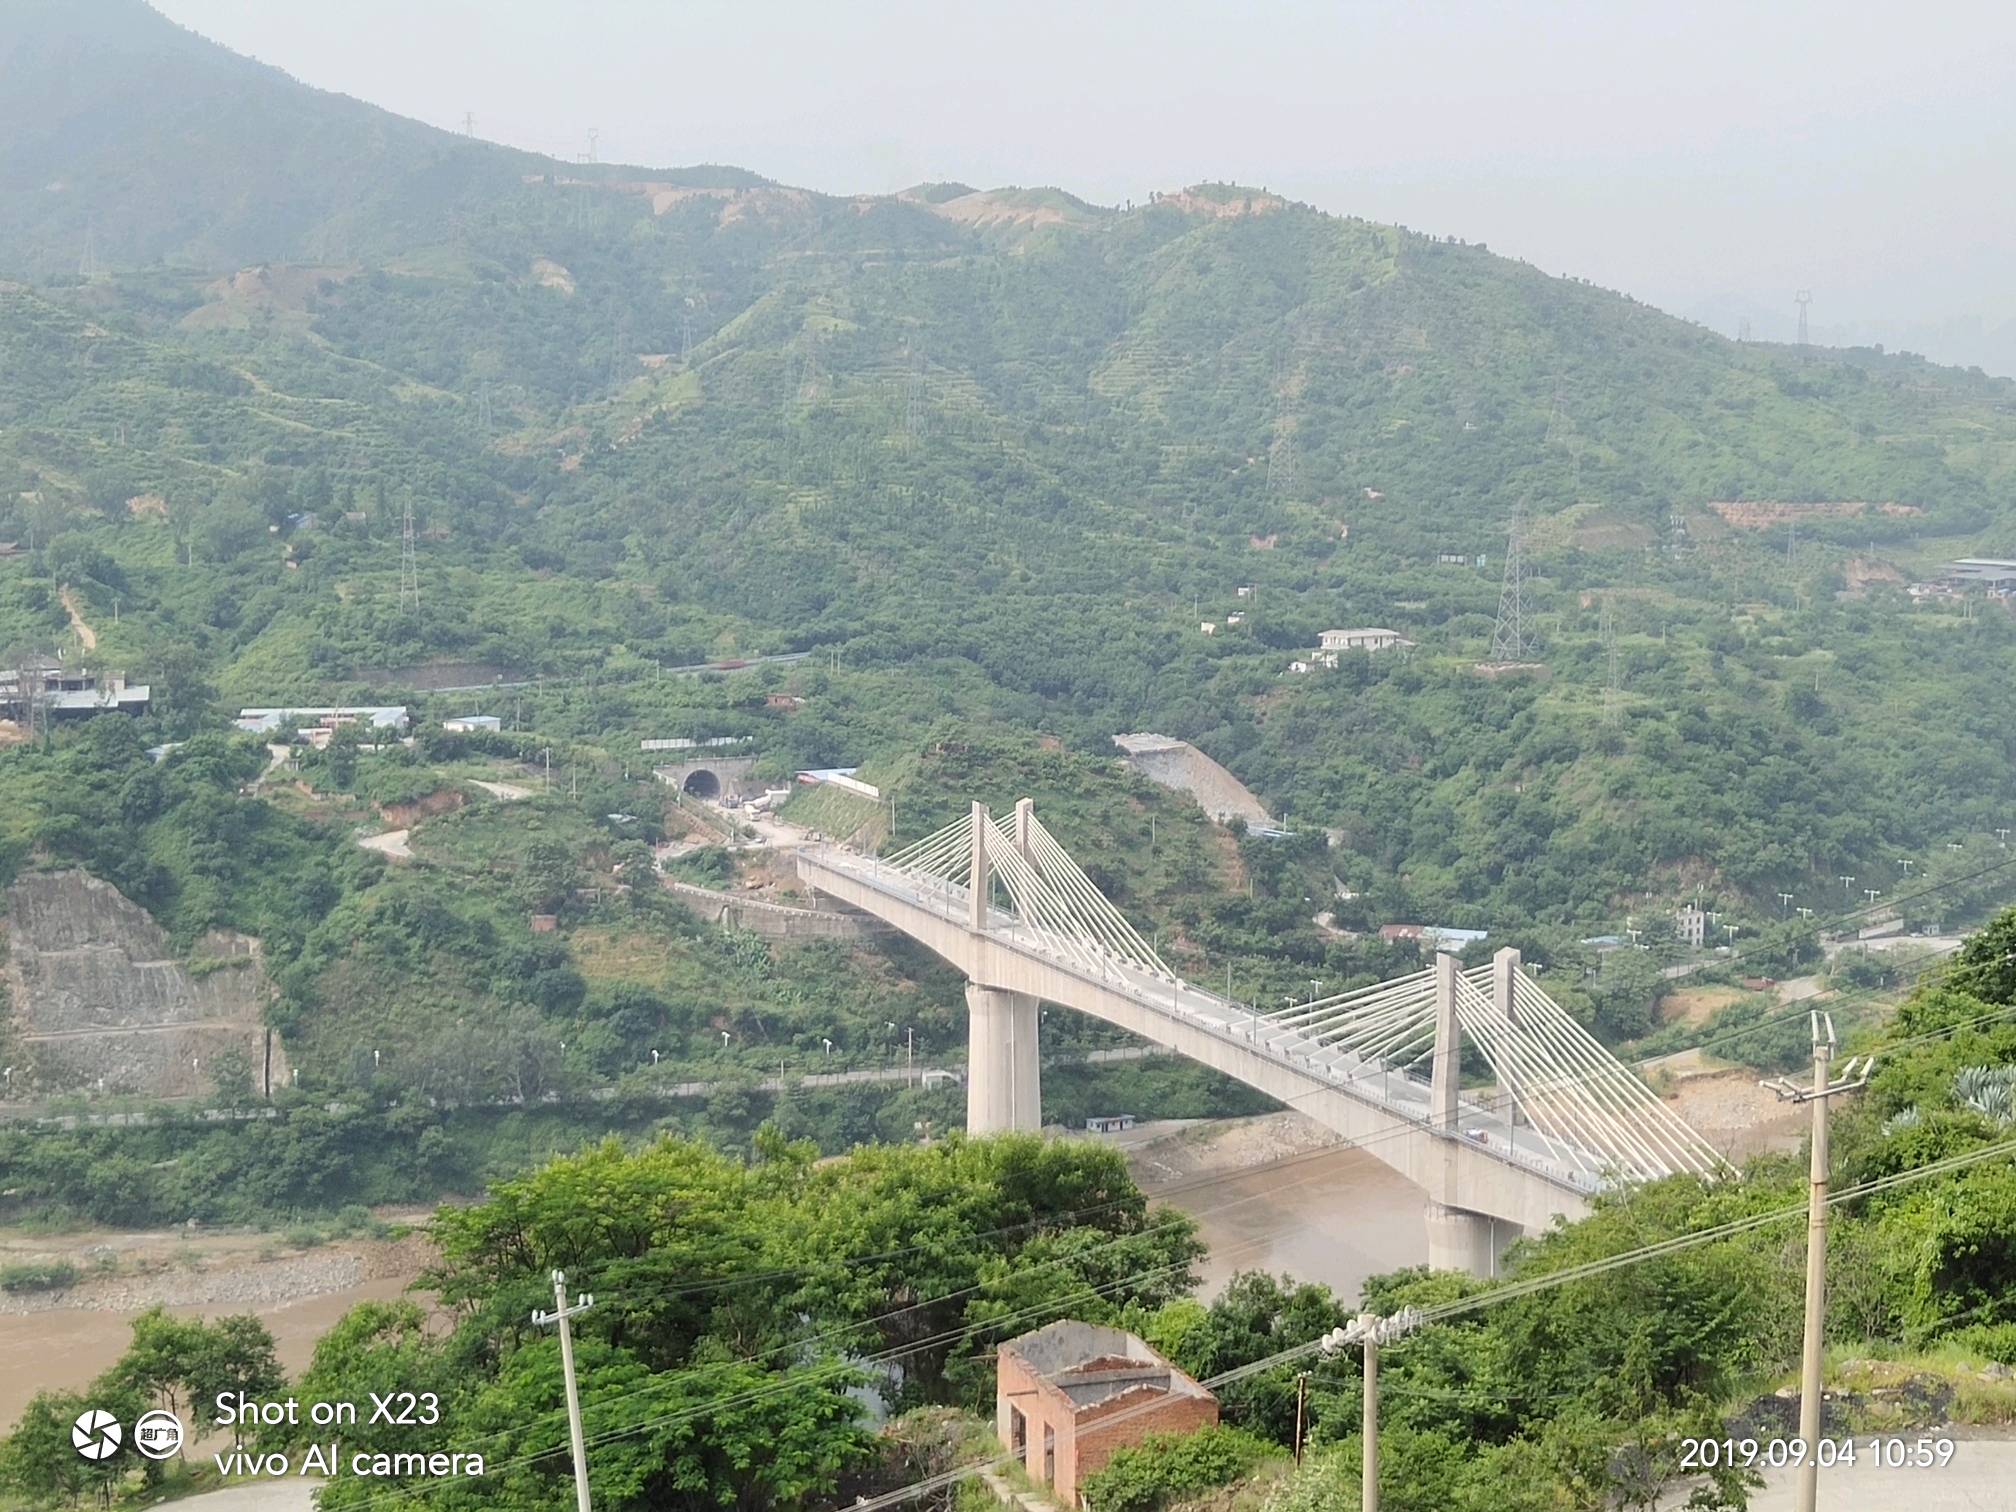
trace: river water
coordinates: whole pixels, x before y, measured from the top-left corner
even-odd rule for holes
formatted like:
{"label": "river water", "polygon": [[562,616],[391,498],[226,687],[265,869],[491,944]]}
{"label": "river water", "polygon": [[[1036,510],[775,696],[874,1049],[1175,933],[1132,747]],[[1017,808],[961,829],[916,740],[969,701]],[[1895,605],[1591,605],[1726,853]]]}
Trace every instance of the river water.
{"label": "river water", "polygon": [[1354,1306],[1367,1276],[1427,1262],[1425,1202],[1421,1192],[1362,1150],[1316,1152],[1270,1166],[1184,1180],[1181,1190],[1164,1199],[1195,1217],[1211,1253],[1200,1267],[1203,1297],[1210,1299],[1240,1270],[1264,1270],[1326,1285]]}
{"label": "river water", "polygon": [[[13,1423],[36,1392],[44,1388],[80,1390],[118,1360],[131,1341],[130,1314],[119,1311],[71,1308],[0,1317],[0,1432]],[[366,1300],[387,1300],[403,1295],[408,1279],[388,1277],[366,1281],[342,1290],[276,1304],[222,1304],[168,1308],[176,1316],[209,1318],[250,1312],[259,1317],[274,1334],[279,1360],[292,1378],[308,1365],[316,1340],[353,1306]]]}
{"label": "river water", "polygon": [[[1185,1178],[1165,1200],[1196,1218],[1210,1252],[1199,1268],[1202,1296],[1209,1300],[1239,1271],[1260,1269],[1326,1284],[1354,1306],[1366,1276],[1426,1262],[1424,1200],[1420,1192],[1363,1151],[1330,1149],[1251,1169]],[[0,1318],[0,1431],[12,1424],[37,1389],[81,1389],[120,1357],[130,1340],[130,1315],[119,1311],[61,1309]],[[400,1297],[410,1278],[390,1275],[315,1296],[280,1303],[226,1304],[170,1308],[178,1316],[214,1317],[251,1311],[273,1332],[280,1361],[292,1377],[308,1364],[316,1340],[354,1304]]]}

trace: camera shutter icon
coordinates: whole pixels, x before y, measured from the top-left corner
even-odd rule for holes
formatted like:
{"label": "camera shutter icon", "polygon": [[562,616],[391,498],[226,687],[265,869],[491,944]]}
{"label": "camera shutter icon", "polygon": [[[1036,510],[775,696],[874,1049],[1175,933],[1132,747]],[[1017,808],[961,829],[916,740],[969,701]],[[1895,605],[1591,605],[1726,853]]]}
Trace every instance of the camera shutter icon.
{"label": "camera shutter icon", "polygon": [[121,1425],[112,1413],[99,1409],[90,1409],[79,1415],[73,1424],[72,1437],[73,1445],[81,1457],[94,1461],[107,1459],[119,1450],[123,1437]]}

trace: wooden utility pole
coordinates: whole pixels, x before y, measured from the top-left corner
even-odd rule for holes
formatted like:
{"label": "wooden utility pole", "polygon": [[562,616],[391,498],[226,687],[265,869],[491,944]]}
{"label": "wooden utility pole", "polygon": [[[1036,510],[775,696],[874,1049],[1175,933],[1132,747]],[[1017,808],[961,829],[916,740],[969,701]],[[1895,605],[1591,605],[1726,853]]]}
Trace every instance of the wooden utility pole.
{"label": "wooden utility pole", "polygon": [[1810,1015],[1814,1076],[1809,1090],[1783,1077],[1761,1082],[1786,1101],[1812,1103],[1809,1173],[1809,1201],[1799,1433],[1808,1450],[1800,1465],[1795,1505],[1799,1512],[1816,1512],[1819,1461],[1818,1443],[1822,1429],[1822,1374],[1826,1293],[1827,1207],[1829,1176],[1828,1106],[1832,1096],[1865,1087],[1874,1063],[1872,1057],[1847,1062],[1840,1080],[1830,1079],[1829,1066],[1836,1041],[1831,1015],[1817,1011]]}
{"label": "wooden utility pole", "polygon": [[532,1315],[535,1325],[557,1324],[561,1349],[566,1400],[568,1409],[577,1505],[577,1512],[592,1512],[583,1429],[569,1322],[572,1317],[590,1309],[595,1304],[592,1294],[581,1294],[572,1308],[567,1305],[564,1288],[565,1274],[556,1268],[551,1274],[556,1306],[552,1314],[536,1309]]}
{"label": "wooden utility pole", "polygon": [[1299,1466],[1302,1462],[1305,1431],[1308,1372],[1298,1372],[1297,1384],[1296,1415],[1294,1437],[1294,1462]]}

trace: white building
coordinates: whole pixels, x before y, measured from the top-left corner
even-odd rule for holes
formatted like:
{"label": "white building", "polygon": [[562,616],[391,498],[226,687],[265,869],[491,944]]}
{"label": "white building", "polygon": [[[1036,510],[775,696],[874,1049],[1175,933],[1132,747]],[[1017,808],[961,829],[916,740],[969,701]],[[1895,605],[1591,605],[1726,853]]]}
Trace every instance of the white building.
{"label": "white building", "polygon": [[244,733],[291,738],[320,731],[323,741],[339,726],[353,724],[365,726],[371,734],[403,735],[408,726],[409,718],[406,706],[320,706],[300,707],[244,708],[235,722],[235,727]]}
{"label": "white building", "polygon": [[472,715],[443,721],[443,730],[452,733],[501,732],[501,720],[500,716]]}
{"label": "white building", "polygon": [[1962,586],[1983,586],[1994,592],[2016,591],[2016,560],[1976,558],[1955,560],[1946,567],[1946,576],[1949,582]]}
{"label": "white building", "polygon": [[1320,634],[1320,643],[1323,650],[1335,652],[1354,650],[1376,652],[1414,645],[1394,631],[1383,628],[1328,629]]}

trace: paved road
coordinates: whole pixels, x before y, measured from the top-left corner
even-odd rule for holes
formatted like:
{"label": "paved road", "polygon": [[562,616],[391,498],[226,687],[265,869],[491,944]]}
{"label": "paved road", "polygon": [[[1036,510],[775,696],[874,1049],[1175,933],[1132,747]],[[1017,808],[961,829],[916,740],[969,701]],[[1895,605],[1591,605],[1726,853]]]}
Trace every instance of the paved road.
{"label": "paved road", "polygon": [[312,1512],[314,1493],[323,1483],[319,1478],[290,1477],[262,1479],[176,1501],[171,1504],[178,1512]]}
{"label": "paved road", "polygon": [[[1880,1469],[1860,1455],[1856,1466],[1823,1469],[1818,1485],[1817,1512],[2007,1512],[2016,1505],[2016,1438],[2005,1436],[1969,1437],[1958,1440],[1953,1458],[1945,1467],[1926,1469]],[[1749,1512],[1796,1512],[1797,1473],[1789,1470],[1767,1474],[1765,1487],[1751,1495]],[[1993,1434],[1995,1430],[1965,1430],[1969,1433]],[[1684,1498],[1671,1503],[1676,1509]]]}

